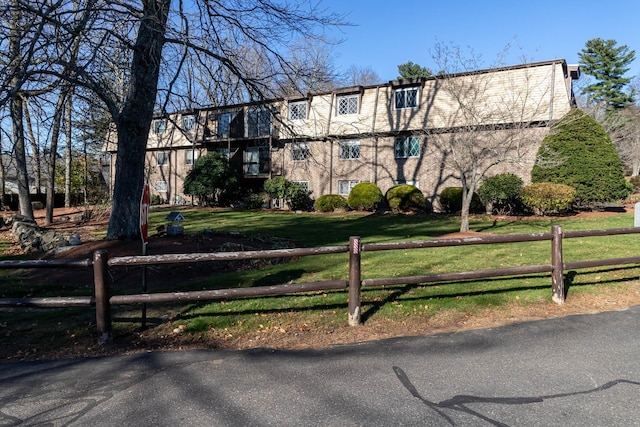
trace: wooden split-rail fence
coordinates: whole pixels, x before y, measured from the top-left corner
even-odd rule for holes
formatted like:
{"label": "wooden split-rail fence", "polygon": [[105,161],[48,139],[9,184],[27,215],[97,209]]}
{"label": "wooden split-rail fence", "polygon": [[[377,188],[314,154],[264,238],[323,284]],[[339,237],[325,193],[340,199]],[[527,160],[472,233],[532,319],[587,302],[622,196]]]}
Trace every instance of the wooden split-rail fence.
{"label": "wooden split-rail fence", "polygon": [[[0,298],[0,307],[54,307],[95,306],[98,341],[104,343],[112,339],[111,305],[117,305],[204,300],[220,300],[332,290],[348,289],[348,323],[353,326],[361,324],[361,288],[441,282],[458,282],[468,280],[547,273],[551,276],[552,301],[561,305],[565,299],[564,271],[604,266],[640,264],[640,256],[620,258],[567,262],[563,261],[562,241],[569,238],[608,236],[640,233],[640,227],[612,229],[573,231],[563,232],[561,226],[553,225],[550,232],[525,234],[501,235],[388,243],[363,243],[358,236],[350,237],[348,245],[311,248],[301,248],[232,252],[177,254],[130,256],[110,258],[105,250],[95,251],[91,259],[43,260],[12,260],[0,261],[0,269],[51,268],[93,268],[94,294],[90,296],[56,297]],[[216,261],[317,256],[338,253],[349,253],[349,276],[343,280],[333,280],[264,286],[180,292],[111,295],[109,268],[119,266],[138,266]],[[529,265],[470,271],[410,276],[362,279],[362,252],[420,249],[472,245],[501,244],[536,241],[551,241],[550,260],[548,264]]]}

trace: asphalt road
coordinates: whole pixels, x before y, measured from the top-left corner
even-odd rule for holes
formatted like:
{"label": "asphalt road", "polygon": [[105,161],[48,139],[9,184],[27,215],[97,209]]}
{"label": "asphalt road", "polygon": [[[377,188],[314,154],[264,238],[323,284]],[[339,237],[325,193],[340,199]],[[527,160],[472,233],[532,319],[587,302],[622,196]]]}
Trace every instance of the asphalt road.
{"label": "asphalt road", "polygon": [[196,351],[140,354],[131,356],[0,365],[0,425],[157,426],[436,426],[640,426],[640,306],[628,310],[525,323],[497,328],[415,338],[403,338],[337,347],[321,351]]}

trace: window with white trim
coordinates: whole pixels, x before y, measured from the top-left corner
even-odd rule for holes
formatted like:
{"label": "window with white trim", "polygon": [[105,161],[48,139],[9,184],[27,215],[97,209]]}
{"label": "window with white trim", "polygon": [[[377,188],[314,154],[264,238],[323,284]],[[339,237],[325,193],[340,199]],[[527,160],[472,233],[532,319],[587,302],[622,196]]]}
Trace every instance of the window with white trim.
{"label": "window with white trim", "polygon": [[153,130],[154,134],[161,134],[165,132],[166,130],[166,120],[164,119],[155,119],[153,123]]}
{"label": "window with white trim", "polygon": [[291,145],[291,155],[293,161],[302,161],[306,160],[309,154],[309,147],[308,143],[304,142],[293,142]]}
{"label": "window with white trim", "polygon": [[337,107],[337,115],[348,115],[357,114],[358,112],[359,95],[355,95],[339,96],[337,99],[338,106]]}
{"label": "window with white trim", "polygon": [[419,188],[419,181],[415,180],[395,180],[394,183],[394,185],[398,185],[403,184],[411,185],[417,188]]}
{"label": "window with white trim", "polygon": [[156,189],[157,192],[166,193],[168,189],[168,186],[166,181],[156,181],[155,185]]}
{"label": "window with white trim", "polygon": [[157,166],[164,166],[168,164],[169,160],[169,152],[165,151],[160,151],[156,153]]}
{"label": "window with white trim", "polygon": [[289,103],[289,120],[302,120],[307,118],[307,101],[301,101],[297,102],[293,102]]}
{"label": "window with white trim", "polygon": [[419,157],[420,153],[420,138],[417,136],[406,136],[402,137],[396,137],[394,145],[395,158],[402,158]]}
{"label": "window with white trim", "polygon": [[339,180],[338,183],[338,193],[339,195],[348,196],[352,188],[356,186],[357,184],[361,182],[362,181],[356,180]]}
{"label": "window with white trim", "polygon": [[406,88],[396,89],[394,92],[394,106],[396,110],[401,109],[418,108],[419,104],[418,100],[419,90],[417,87]]}
{"label": "window with white trim", "polygon": [[181,119],[182,121],[182,129],[185,131],[189,131],[194,129],[195,125],[195,115],[183,115]]}
{"label": "window with white trim", "polygon": [[344,141],[339,143],[339,159],[356,159],[360,158],[360,140],[353,140],[351,141]]}
{"label": "window with white trim", "polygon": [[191,165],[195,163],[199,156],[199,154],[198,150],[190,149],[189,150],[185,150],[185,164],[187,165]]}
{"label": "window with white trim", "polygon": [[309,181],[291,181],[294,183],[301,185],[306,192],[309,192]]}

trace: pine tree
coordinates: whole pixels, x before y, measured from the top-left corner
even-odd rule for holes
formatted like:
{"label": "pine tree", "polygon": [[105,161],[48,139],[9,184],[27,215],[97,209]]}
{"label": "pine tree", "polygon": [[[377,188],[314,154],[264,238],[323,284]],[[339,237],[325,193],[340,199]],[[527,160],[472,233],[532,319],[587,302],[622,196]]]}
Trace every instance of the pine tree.
{"label": "pine tree", "polygon": [[596,82],[585,87],[583,91],[592,101],[605,103],[608,110],[620,109],[633,103],[633,96],[624,91],[626,85],[630,82],[631,78],[623,77],[629,69],[629,64],[635,60],[635,51],[629,49],[627,45],[617,46],[616,40],[603,40],[599,38],[588,40],[582,51],[578,53],[582,72],[595,78]]}
{"label": "pine tree", "polygon": [[413,61],[408,61],[408,62],[398,65],[398,70],[399,74],[398,79],[406,79],[420,77],[428,77],[432,75],[432,72],[429,68],[421,66],[412,62]]}
{"label": "pine tree", "polygon": [[604,128],[591,117],[579,109],[574,109],[554,125],[551,133],[545,137],[537,155],[536,162],[531,174],[532,183],[549,182],[568,185],[576,189],[579,200],[584,204],[616,201],[626,198],[630,192],[623,174],[623,166],[619,156]]}

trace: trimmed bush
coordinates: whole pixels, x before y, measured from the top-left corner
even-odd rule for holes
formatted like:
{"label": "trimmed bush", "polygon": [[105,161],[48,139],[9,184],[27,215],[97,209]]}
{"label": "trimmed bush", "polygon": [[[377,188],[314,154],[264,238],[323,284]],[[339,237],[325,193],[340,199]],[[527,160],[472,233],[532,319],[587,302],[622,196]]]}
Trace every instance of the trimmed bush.
{"label": "trimmed bush", "polygon": [[395,212],[407,212],[425,209],[425,199],[423,193],[415,186],[407,184],[401,184],[390,188],[386,193],[385,198],[390,208]]}
{"label": "trimmed bush", "polygon": [[574,109],[559,121],[553,128],[551,133],[545,137],[537,155],[536,162],[531,174],[533,183],[548,182],[565,184],[575,188],[577,201],[585,205],[592,203],[617,201],[626,198],[629,193],[620,157],[603,127],[592,118],[580,110]]}
{"label": "trimmed bush", "polygon": [[490,204],[494,211],[500,214],[507,214],[515,212],[521,206],[520,191],[524,183],[521,178],[511,173],[503,173],[486,179],[478,189],[478,195],[485,205]]}
{"label": "trimmed bush", "polygon": [[[462,187],[446,187],[441,193],[439,197],[441,206],[444,211],[448,213],[457,213],[461,211],[462,205]],[[475,213],[484,213],[485,208],[477,193],[473,193],[470,209],[470,212]]]}
{"label": "trimmed bush", "polygon": [[266,180],[264,184],[264,190],[267,195],[273,199],[285,200],[291,210],[308,210],[311,204],[308,191],[302,184],[290,181],[282,176],[278,176]]}
{"label": "trimmed bush", "polygon": [[521,189],[521,197],[524,205],[537,215],[544,215],[556,213],[562,213],[570,210],[576,198],[577,192],[574,188],[564,184],[550,183],[534,183]]}
{"label": "trimmed bush", "polygon": [[249,193],[242,199],[242,203],[245,208],[250,210],[255,209],[260,209],[264,206],[265,202],[265,193]]}
{"label": "trimmed bush", "polygon": [[321,212],[333,212],[336,210],[344,210],[348,209],[348,203],[346,198],[340,195],[334,194],[327,194],[319,197],[314,203],[314,210]]}
{"label": "trimmed bush", "polygon": [[347,200],[350,208],[356,210],[371,211],[375,210],[383,199],[383,194],[377,185],[369,182],[361,182],[352,188]]}

